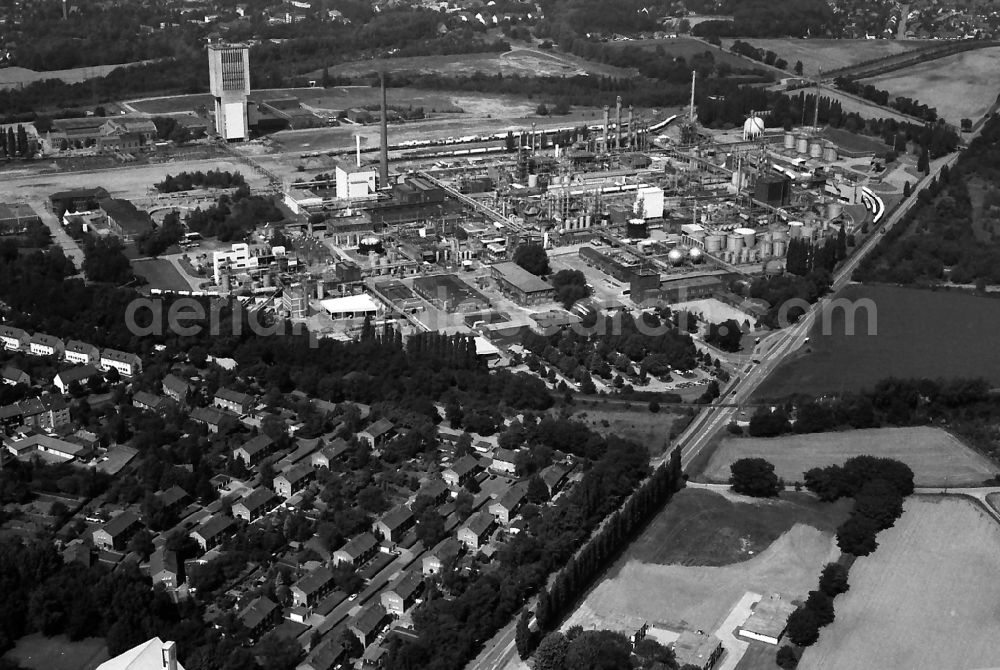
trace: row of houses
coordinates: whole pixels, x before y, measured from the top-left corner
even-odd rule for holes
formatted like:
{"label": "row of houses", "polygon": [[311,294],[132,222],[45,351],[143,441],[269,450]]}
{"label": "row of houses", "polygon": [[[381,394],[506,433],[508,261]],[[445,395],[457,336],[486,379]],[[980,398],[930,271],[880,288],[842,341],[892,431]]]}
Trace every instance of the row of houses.
{"label": "row of houses", "polygon": [[142,368],[141,359],[135,354],[108,348],[104,349],[76,340],[69,340],[64,343],[61,339],[42,333],[30,334],[23,329],[2,325],[0,329],[0,343],[6,351],[18,351],[29,355],[56,357],[68,363],[83,365],[93,365],[104,371],[115,369],[123,376],[131,377],[141,372]]}

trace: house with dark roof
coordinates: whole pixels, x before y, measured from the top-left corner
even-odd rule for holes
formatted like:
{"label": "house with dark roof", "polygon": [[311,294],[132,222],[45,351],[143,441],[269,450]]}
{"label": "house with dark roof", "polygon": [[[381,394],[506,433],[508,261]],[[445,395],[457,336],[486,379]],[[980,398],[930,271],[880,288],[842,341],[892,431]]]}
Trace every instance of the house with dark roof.
{"label": "house with dark roof", "polygon": [[338,566],[344,564],[357,568],[378,553],[379,547],[379,541],[372,533],[365,533],[354,538],[333,553],[333,564]]}
{"label": "house with dark roof", "polygon": [[191,420],[206,426],[209,432],[214,433],[218,432],[222,423],[226,416],[225,412],[213,407],[197,407],[192,410],[190,416]]}
{"label": "house with dark roof", "polygon": [[380,595],[381,604],[390,615],[399,616],[405,613],[416,603],[424,585],[423,575],[416,570],[405,572],[390,584]]}
{"label": "house with dark roof", "polygon": [[30,385],[31,381],[29,374],[11,365],[5,365],[0,371],[0,380],[6,385],[15,386],[19,384]]}
{"label": "house with dark roof", "polygon": [[444,566],[448,564],[456,558],[464,550],[464,545],[454,537],[448,537],[440,542],[422,558],[422,570],[424,575],[430,575],[440,573]]}
{"label": "house with dark roof", "polygon": [[357,636],[363,647],[366,647],[372,643],[377,635],[388,621],[388,616],[386,610],[380,605],[369,605],[349,620],[348,625],[348,629]]}
{"label": "house with dark roof", "polygon": [[265,596],[259,596],[252,601],[236,616],[247,630],[251,639],[256,640],[281,620],[281,610],[278,605]]}
{"label": "house with dark roof", "polygon": [[303,662],[298,666],[297,670],[336,670],[343,662],[347,660],[344,647],[338,642],[332,638],[325,639],[311,651]]}
{"label": "house with dark roof", "polygon": [[166,413],[173,404],[174,401],[169,398],[144,391],[136,391],[133,395],[132,405],[136,408],[160,414]]}
{"label": "house with dark roof", "polygon": [[99,363],[100,357],[100,351],[96,346],[76,340],[70,340],[66,343],[63,356],[66,362],[82,365],[95,365]]}
{"label": "house with dark roof", "polygon": [[479,512],[470,517],[458,530],[456,534],[457,539],[464,544],[466,548],[472,551],[478,551],[488,540],[489,536],[495,525],[496,521],[493,515],[486,512]]}
{"label": "house with dark roof", "polygon": [[415,518],[411,510],[403,505],[392,510],[384,515],[373,524],[373,532],[385,540],[392,542],[398,542],[403,536],[415,524]]}
{"label": "house with dark roof", "polygon": [[324,597],[330,593],[335,587],[333,572],[325,566],[321,566],[294,583],[290,589],[295,606],[308,607],[313,607]]}
{"label": "house with dark roof", "polygon": [[192,388],[191,384],[177,375],[171,373],[166,375],[162,381],[161,385],[161,389],[164,395],[179,403],[185,403]]}
{"label": "house with dark roof", "polygon": [[379,419],[357,434],[359,437],[367,440],[373,448],[377,448],[383,445],[396,434],[396,429],[392,422],[383,417]]}
{"label": "house with dark roof", "polygon": [[475,477],[478,473],[482,471],[482,466],[478,459],[468,454],[458,460],[449,468],[442,473],[442,477],[446,484],[454,489],[462,487],[471,478]]}
{"label": "house with dark roof", "polygon": [[488,510],[496,519],[500,523],[505,525],[509,524],[526,500],[526,486],[522,485],[515,485],[508,490],[500,499],[489,505]]}
{"label": "house with dark roof", "polygon": [[572,467],[559,463],[553,463],[542,470],[539,474],[549,492],[549,498],[553,497],[566,482],[571,471]]}
{"label": "house with dark roof", "polygon": [[99,364],[100,368],[106,371],[112,369],[116,369],[122,376],[131,377],[141,372],[142,368],[141,360],[136,354],[110,349],[101,349]]}
{"label": "house with dark roof", "polygon": [[188,535],[197,542],[203,551],[207,551],[219,545],[233,530],[235,526],[234,520],[230,517],[222,514],[218,514],[210,518]]}
{"label": "house with dark roof", "polygon": [[64,394],[69,392],[69,387],[74,381],[84,386],[93,378],[102,374],[91,364],[85,364],[72,367],[57,373],[53,379],[53,384]]}
{"label": "house with dark roof", "polygon": [[126,511],[110,520],[92,534],[94,545],[100,549],[119,551],[125,548],[128,541],[142,526],[140,518],[131,512]]}
{"label": "house with dark roof", "polygon": [[224,387],[218,389],[213,398],[213,406],[242,415],[247,413],[255,406],[255,400],[253,396]]}
{"label": "house with dark roof", "polygon": [[154,587],[159,584],[163,584],[168,589],[176,589],[182,582],[178,558],[176,552],[168,550],[163,546],[159,546],[150,557],[149,568],[149,575],[152,580]]}
{"label": "house with dark roof", "polygon": [[273,452],[276,446],[275,442],[271,438],[266,435],[258,435],[234,450],[233,454],[234,458],[240,458],[248,468],[256,465]]}
{"label": "house with dark roof", "polygon": [[286,499],[290,498],[300,491],[304,489],[315,476],[316,472],[308,463],[301,463],[292,467],[285,472],[274,477],[273,482],[273,488],[278,495]]}
{"label": "house with dark roof", "polygon": [[276,505],[278,498],[271,490],[265,487],[258,487],[241,500],[232,505],[232,513],[234,517],[242,519],[249,523],[263,516]]}
{"label": "house with dark roof", "polygon": [[516,460],[518,456],[518,451],[502,448],[497,448],[494,452],[491,467],[494,471],[513,476],[516,474]]}
{"label": "house with dark roof", "polygon": [[428,482],[421,487],[416,495],[421,496],[426,496],[436,503],[441,504],[448,500],[450,493],[448,486],[441,480],[435,479]]}
{"label": "house with dark roof", "polygon": [[30,345],[30,335],[22,329],[4,325],[0,325],[0,342],[7,351],[19,351],[26,350]]}
{"label": "house with dark roof", "polygon": [[329,444],[321,448],[311,455],[311,462],[312,466],[317,468],[321,467],[330,468],[331,464],[339,460],[343,459],[349,450],[349,445],[343,438],[336,438]]}
{"label": "house with dark roof", "polygon": [[23,425],[42,430],[53,430],[70,423],[69,405],[61,395],[46,394],[36,398],[30,398],[18,403],[22,413]]}
{"label": "house with dark roof", "polygon": [[106,217],[109,228],[116,235],[126,244],[133,242],[143,235],[152,231],[156,226],[147,212],[140,210],[131,202],[127,200],[114,198],[105,198],[99,202],[99,207]]}
{"label": "house with dark roof", "polygon": [[184,489],[176,484],[168,489],[156,493],[155,496],[164,509],[172,513],[180,513],[191,501],[191,497]]}
{"label": "house with dark roof", "polygon": [[65,348],[64,342],[60,339],[43,333],[36,333],[31,336],[29,346],[29,354],[36,356],[62,356]]}

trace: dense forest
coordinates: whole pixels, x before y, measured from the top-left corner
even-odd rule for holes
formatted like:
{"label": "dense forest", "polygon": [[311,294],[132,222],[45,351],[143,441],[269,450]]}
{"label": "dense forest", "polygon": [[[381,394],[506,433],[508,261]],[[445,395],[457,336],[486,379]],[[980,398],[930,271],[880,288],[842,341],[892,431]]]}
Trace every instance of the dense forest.
{"label": "dense forest", "polygon": [[[984,126],[981,133],[962,154],[951,170],[944,170],[932,185],[921,191],[917,205],[883,237],[874,251],[861,264],[853,276],[858,281],[929,285],[950,281],[961,284],[1000,284],[1000,245],[990,231],[996,216],[995,207],[1000,202],[995,185],[1000,177],[1000,120],[995,115]],[[974,204],[979,194],[979,205]]]}

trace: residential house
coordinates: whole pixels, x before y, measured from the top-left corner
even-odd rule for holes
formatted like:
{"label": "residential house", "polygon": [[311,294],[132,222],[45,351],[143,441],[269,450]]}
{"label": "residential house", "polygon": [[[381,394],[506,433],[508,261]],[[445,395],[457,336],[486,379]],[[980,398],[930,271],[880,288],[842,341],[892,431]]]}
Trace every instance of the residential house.
{"label": "residential house", "polygon": [[258,487],[242,499],[232,505],[232,513],[234,517],[242,519],[249,523],[264,516],[268,511],[274,507],[277,500],[275,495],[270,489],[263,487]]}
{"label": "residential house", "polygon": [[266,435],[258,435],[245,443],[233,452],[234,457],[242,460],[247,467],[252,467],[260,463],[263,459],[274,451],[276,445],[272,439]]}
{"label": "residential house", "polygon": [[489,536],[495,525],[496,521],[493,515],[486,512],[479,512],[470,517],[458,530],[456,534],[457,539],[465,545],[465,547],[472,551],[478,551],[488,540]]}
{"label": "residential house", "polygon": [[52,431],[70,423],[71,419],[68,404],[62,396],[48,394],[35,398],[30,398],[18,403],[22,416],[22,424],[28,427],[46,431]]}
{"label": "residential house", "polygon": [[96,346],[76,340],[68,340],[64,349],[64,360],[70,363],[82,365],[97,365],[100,361],[100,354],[99,350]]}
{"label": "residential house", "polygon": [[24,421],[24,416],[23,411],[17,403],[0,407],[0,430],[5,432],[23,425]]}
{"label": "residential house", "polygon": [[30,376],[25,372],[11,365],[7,365],[0,369],[0,381],[7,385],[14,386],[19,384],[30,385],[31,381]]}
{"label": "residential house", "polygon": [[425,496],[429,498],[436,504],[442,504],[449,498],[450,492],[447,486],[443,481],[435,479],[428,482],[419,489],[417,496]]}
{"label": "residential house", "polygon": [[396,434],[396,429],[392,422],[385,418],[380,418],[365,429],[358,433],[359,437],[368,441],[374,449],[382,446]]}
{"label": "residential house", "polygon": [[99,364],[100,368],[106,371],[112,369],[116,369],[123,377],[131,377],[141,372],[142,368],[141,360],[136,354],[110,349],[101,349]]}
{"label": "residential house", "polygon": [[482,469],[481,462],[471,455],[466,455],[459,459],[449,468],[442,473],[442,477],[446,484],[454,489],[462,487],[470,479],[475,477]]}
{"label": "residential house", "polygon": [[720,639],[710,634],[705,634],[701,632],[683,631],[677,639],[671,645],[678,667],[685,668],[696,668],[700,670],[711,670],[725,650]]}
{"label": "residential house", "polygon": [[197,542],[203,551],[207,551],[219,545],[231,532],[236,523],[232,518],[222,514],[218,514],[210,518],[188,535]]}
{"label": "residential house", "polygon": [[65,349],[64,343],[59,339],[43,333],[36,333],[30,337],[29,348],[29,354],[36,356],[62,356]]}
{"label": "residential house", "polygon": [[422,570],[424,575],[428,575],[437,574],[441,572],[444,566],[452,562],[463,551],[463,544],[453,537],[448,537],[440,542],[430,551],[426,554],[422,560]]}
{"label": "residential house", "polygon": [[168,489],[156,493],[155,495],[160,504],[166,512],[173,514],[179,514],[192,500],[190,496],[184,489],[176,484]]}
{"label": "residential house", "polygon": [[142,526],[140,519],[134,513],[126,511],[106,522],[100,529],[93,532],[93,544],[100,549],[112,551],[118,551],[123,550],[129,540]]}
{"label": "residential house", "polygon": [[397,542],[401,540],[403,536],[415,523],[415,518],[411,510],[405,506],[401,506],[387,513],[373,524],[373,532],[381,537],[385,540],[392,542]]}
{"label": "residential house", "polygon": [[27,431],[31,433],[8,444],[8,450],[20,458],[28,457],[33,454],[41,454],[58,463],[87,458],[91,455],[91,451],[82,445],[57,438],[49,435]]}
{"label": "residential house", "polygon": [[255,401],[253,396],[224,387],[218,390],[213,398],[213,406],[242,415],[247,413],[254,407]]}
{"label": "residential house", "polygon": [[491,468],[495,471],[513,476],[516,474],[516,460],[518,455],[518,451],[502,448],[497,448],[494,452]]}
{"label": "residential house", "polygon": [[489,505],[488,510],[496,519],[500,523],[504,525],[509,524],[526,500],[526,487],[523,485],[515,485],[508,490],[500,499]]}
{"label": "residential house", "polygon": [[327,638],[309,652],[304,662],[297,666],[297,670],[335,670],[346,660],[345,649],[340,643],[331,638]]}
{"label": "residential house", "polygon": [[164,377],[161,386],[163,394],[168,397],[179,403],[185,403],[192,388],[191,384],[178,376],[173,374],[169,374]]}
{"label": "residential house", "polygon": [[168,550],[163,546],[159,546],[150,557],[149,571],[154,587],[159,584],[163,584],[167,589],[176,589],[182,582],[179,567],[178,555],[173,551]]}
{"label": "residential house", "polygon": [[300,491],[304,489],[315,476],[315,471],[308,463],[301,463],[278,475],[273,480],[273,487],[276,493],[287,500]]}
{"label": "residential house", "polygon": [[373,643],[377,635],[388,621],[387,611],[380,605],[369,605],[349,620],[348,629],[357,636],[364,648]]}
{"label": "residential house", "polygon": [[21,329],[8,326],[0,326],[0,342],[5,350],[14,351],[26,350],[30,345],[30,337],[27,332]]}
{"label": "residential house", "polygon": [[311,457],[311,463],[313,467],[323,467],[330,468],[331,464],[342,458],[349,450],[349,445],[343,438],[336,438],[330,444],[323,447],[318,451],[313,453]]}
{"label": "residential house", "polygon": [[281,620],[281,610],[278,605],[265,596],[259,596],[252,601],[236,616],[247,630],[251,639],[256,640]]}
{"label": "residential house", "polygon": [[390,615],[399,616],[405,614],[416,602],[424,585],[423,575],[415,570],[405,572],[392,583],[380,595],[381,604]]}
{"label": "residential house", "polygon": [[53,378],[53,384],[64,394],[68,393],[70,385],[75,381],[81,385],[86,385],[93,378],[102,375],[93,365],[88,363],[88,364],[77,365],[60,372]]}
{"label": "residential house", "polygon": [[192,410],[190,416],[191,420],[205,425],[210,433],[218,433],[226,414],[217,408],[211,407],[197,407]]}
{"label": "residential house", "polygon": [[178,662],[175,642],[171,641],[164,642],[157,636],[139,645],[130,649],[115,657],[100,664],[95,670],[184,670],[183,666]]}
{"label": "residential house", "polygon": [[540,473],[540,477],[546,486],[549,492],[549,498],[553,497],[566,482],[569,474],[572,470],[572,467],[559,463],[555,463],[543,469]]}
{"label": "residential house", "polygon": [[321,447],[321,438],[298,438],[296,441],[296,449],[291,453],[281,459],[278,464],[279,469],[283,469],[297,464],[308,458],[311,466],[311,455]]}
{"label": "residential house", "polygon": [[138,391],[133,394],[132,405],[136,408],[160,414],[164,414],[174,402],[171,399],[144,391]]}
{"label": "residential house", "polygon": [[365,533],[354,538],[333,553],[333,561],[336,566],[346,564],[356,569],[379,552],[379,541],[372,533]]}
{"label": "residential house", "polygon": [[303,607],[313,607],[335,588],[333,572],[325,566],[321,566],[309,574],[303,577],[293,584],[290,590],[294,604]]}

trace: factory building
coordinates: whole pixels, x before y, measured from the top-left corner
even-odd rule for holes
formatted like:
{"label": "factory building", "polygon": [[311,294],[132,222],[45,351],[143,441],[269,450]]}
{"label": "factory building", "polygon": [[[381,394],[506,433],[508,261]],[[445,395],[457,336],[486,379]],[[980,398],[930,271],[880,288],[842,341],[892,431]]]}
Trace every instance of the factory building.
{"label": "factory building", "polygon": [[522,306],[540,304],[553,301],[555,297],[555,289],[547,282],[525,270],[513,262],[502,262],[491,266],[491,273],[501,292]]}
{"label": "factory building", "polygon": [[342,199],[349,199],[364,198],[373,194],[377,189],[377,168],[373,166],[365,166],[344,162],[338,162],[335,167],[336,189],[336,197]]}
{"label": "factory building", "polygon": [[456,313],[464,313],[481,311],[489,308],[489,300],[481,293],[463,281],[453,274],[442,274],[415,278],[413,285],[414,292],[437,308],[447,312]]}
{"label": "factory building", "polygon": [[218,135],[228,141],[244,141],[249,139],[248,104],[247,102],[250,91],[249,58],[249,46],[237,44],[213,44],[208,46],[210,89],[215,105],[215,128]]}
{"label": "factory building", "polygon": [[324,300],[320,303],[325,311],[335,320],[370,317],[374,318],[378,316],[380,306],[366,294],[354,295]]}
{"label": "factory building", "polygon": [[637,261],[633,261],[623,254],[619,253],[614,255],[602,252],[589,246],[579,248],[578,256],[589,265],[596,268],[620,282],[630,282],[632,277],[642,269],[642,264]]}

